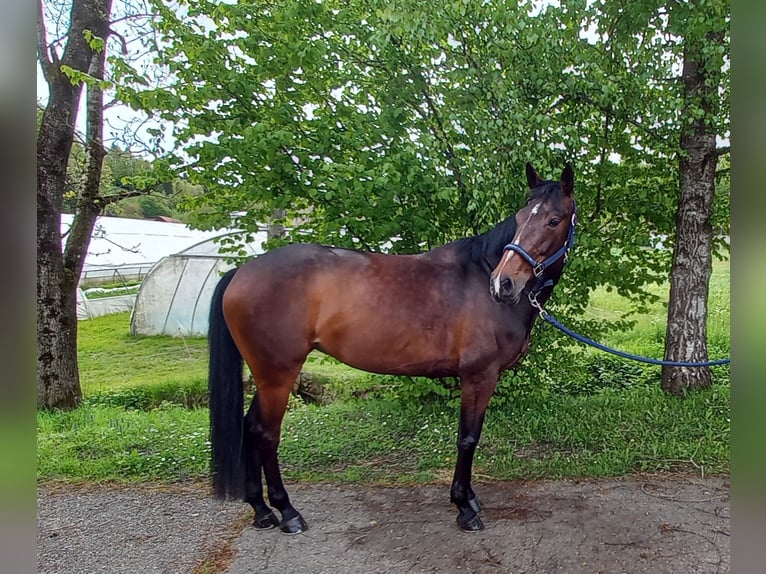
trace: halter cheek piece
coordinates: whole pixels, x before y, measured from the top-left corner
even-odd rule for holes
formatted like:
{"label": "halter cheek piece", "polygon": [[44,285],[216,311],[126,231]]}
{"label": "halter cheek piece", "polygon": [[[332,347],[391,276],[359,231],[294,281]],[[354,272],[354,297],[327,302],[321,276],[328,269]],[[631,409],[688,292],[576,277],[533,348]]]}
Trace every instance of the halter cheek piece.
{"label": "halter cheek piece", "polygon": [[536,278],[536,282],[529,294],[530,301],[536,306],[536,298],[542,289],[553,286],[554,282],[551,279],[543,281],[543,275],[547,269],[563,257],[566,264],[569,251],[573,248],[574,242],[576,219],[576,205],[573,200],[573,211],[567,239],[564,245],[549,257],[542,261],[535,260],[523,247],[513,243],[505,245],[504,250],[510,250],[515,252],[522,256],[531,266],[534,274]]}

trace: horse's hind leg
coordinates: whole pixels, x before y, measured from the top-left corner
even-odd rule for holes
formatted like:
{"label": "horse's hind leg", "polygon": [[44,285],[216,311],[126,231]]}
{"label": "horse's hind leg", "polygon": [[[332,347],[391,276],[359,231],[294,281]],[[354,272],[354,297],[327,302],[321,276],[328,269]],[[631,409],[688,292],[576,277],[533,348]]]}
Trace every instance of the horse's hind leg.
{"label": "horse's hind leg", "polygon": [[282,481],[278,460],[278,450],[282,422],[292,388],[300,370],[300,365],[294,369],[283,370],[279,373],[261,371],[255,375],[258,386],[257,390],[259,422],[253,434],[257,447],[258,462],[260,462],[267,485],[269,502],[283,515],[279,525],[282,531],[291,534],[296,534],[309,529],[302,516],[292,505]]}
{"label": "horse's hind leg", "polygon": [[243,455],[246,472],[245,493],[245,501],[253,507],[255,515],[253,525],[258,529],[270,529],[279,525],[279,521],[271,509],[266,503],[263,496],[262,467],[258,446],[258,436],[261,431],[260,426],[260,418],[257,392],[245,418],[243,441]]}

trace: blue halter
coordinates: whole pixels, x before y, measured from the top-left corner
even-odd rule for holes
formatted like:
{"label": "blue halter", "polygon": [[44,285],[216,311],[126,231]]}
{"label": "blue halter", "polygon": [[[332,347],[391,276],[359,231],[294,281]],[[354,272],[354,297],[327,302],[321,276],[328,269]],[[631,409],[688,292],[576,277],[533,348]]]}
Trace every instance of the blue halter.
{"label": "blue halter", "polygon": [[524,258],[531,266],[536,279],[536,283],[529,296],[534,298],[541,290],[554,284],[552,280],[543,281],[543,276],[545,271],[563,257],[566,264],[569,251],[573,248],[574,243],[576,220],[576,205],[573,200],[573,211],[567,239],[563,246],[550,256],[542,261],[535,260],[525,249],[518,245],[513,243],[509,243],[504,247],[504,251],[509,250],[516,252]]}

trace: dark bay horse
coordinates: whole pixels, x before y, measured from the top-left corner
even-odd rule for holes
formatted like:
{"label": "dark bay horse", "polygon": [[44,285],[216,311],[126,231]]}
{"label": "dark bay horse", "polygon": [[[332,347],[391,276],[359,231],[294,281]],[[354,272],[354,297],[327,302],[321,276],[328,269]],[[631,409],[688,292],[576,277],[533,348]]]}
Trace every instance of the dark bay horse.
{"label": "dark bay horse", "polygon": [[[387,255],[309,244],[288,245],[268,252],[227,273],[216,287],[211,306],[209,333],[210,353],[209,374],[213,485],[217,497],[241,497],[255,509],[254,525],[259,528],[279,527],[286,533],[300,533],[308,527],[290,501],[281,478],[277,454],[283,417],[293,385],[309,352],[315,348],[359,369],[384,374],[437,377],[460,377],[461,403],[457,445],[458,454],[450,498],[458,509],[457,524],[465,531],[481,530],[480,507],[471,485],[471,469],[486,410],[500,373],[516,364],[527,351],[530,334],[537,312],[530,301],[545,302],[562,272],[574,230],[573,170],[567,163],[559,181],[544,181],[527,163],[528,202],[521,210],[482,235],[459,240],[416,255]],[[252,403],[244,416],[242,359],[251,369],[257,389]],[[267,483],[269,503],[281,513],[279,521],[264,498],[262,475]]]}

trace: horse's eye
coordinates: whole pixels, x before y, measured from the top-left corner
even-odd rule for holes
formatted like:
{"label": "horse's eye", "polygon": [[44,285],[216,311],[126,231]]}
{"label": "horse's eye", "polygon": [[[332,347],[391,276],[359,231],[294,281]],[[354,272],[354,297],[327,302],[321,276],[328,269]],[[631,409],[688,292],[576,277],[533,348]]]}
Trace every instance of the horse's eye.
{"label": "horse's eye", "polygon": [[551,227],[556,227],[562,221],[558,218],[554,218],[547,224]]}

